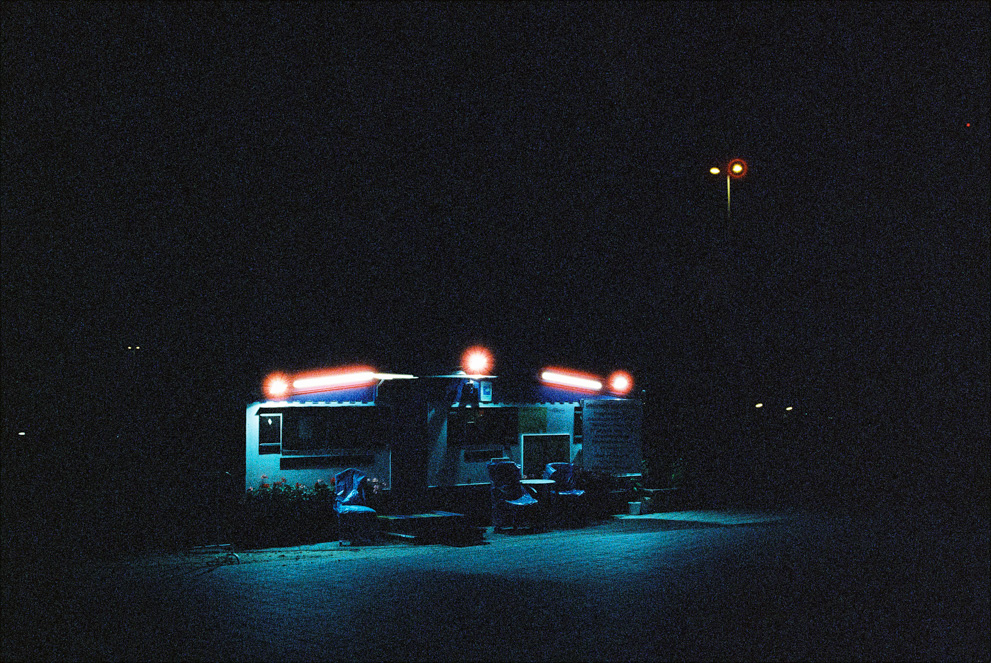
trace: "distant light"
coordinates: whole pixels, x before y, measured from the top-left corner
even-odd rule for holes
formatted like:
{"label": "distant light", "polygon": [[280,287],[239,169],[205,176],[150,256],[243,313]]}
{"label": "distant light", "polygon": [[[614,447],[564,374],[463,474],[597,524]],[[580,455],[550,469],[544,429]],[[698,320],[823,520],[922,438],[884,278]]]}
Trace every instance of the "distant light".
{"label": "distant light", "polygon": [[716,175],[720,174],[720,169],[717,167],[711,167],[709,171],[711,174]]}
{"label": "distant light", "polygon": [[602,387],[602,382],[593,376],[570,371],[565,371],[557,369],[548,369],[541,372],[541,380],[546,383],[558,386],[585,391],[596,392],[601,391]]}
{"label": "distant light", "polygon": [[283,374],[277,373],[269,376],[265,381],[263,389],[267,398],[272,399],[282,398],[288,395],[290,390],[289,378]]}
{"label": "distant light", "polygon": [[468,375],[481,375],[486,374],[492,369],[493,361],[491,353],[486,348],[479,346],[474,346],[465,351],[462,357],[462,367]]}
{"label": "distant light", "polygon": [[25,431],[21,431],[17,433],[19,434],[17,435],[21,436],[25,436],[26,434],[26,432]]}
{"label": "distant light", "polygon": [[758,408],[759,408],[763,407],[763,403],[757,403],[755,407]]}
{"label": "distant light", "polygon": [[609,391],[614,394],[620,396],[628,394],[633,389],[633,380],[629,373],[622,371],[616,371],[609,377],[608,381]]}
{"label": "distant light", "polygon": [[792,411],[793,409],[793,407],[791,406],[789,406],[784,409],[787,411]]}
{"label": "distant light", "polygon": [[363,367],[356,367],[351,369],[317,374],[311,374],[305,377],[295,379],[292,383],[293,393],[300,393],[313,392],[362,386],[372,384],[377,381],[376,374],[372,369]]}
{"label": "distant light", "polygon": [[967,122],[969,123],[966,123],[966,127],[969,127],[967,128],[971,127],[971,123]]}
{"label": "distant light", "polygon": [[742,178],[747,172],[747,163],[742,159],[736,159],[730,162],[729,167],[730,175],[737,179]]}

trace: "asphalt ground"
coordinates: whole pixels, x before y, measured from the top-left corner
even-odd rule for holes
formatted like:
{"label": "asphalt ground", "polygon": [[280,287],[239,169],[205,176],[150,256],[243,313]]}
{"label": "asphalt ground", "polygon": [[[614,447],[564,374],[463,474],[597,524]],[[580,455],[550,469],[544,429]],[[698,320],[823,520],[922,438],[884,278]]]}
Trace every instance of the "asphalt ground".
{"label": "asphalt ground", "polygon": [[23,568],[4,587],[3,660],[512,660],[989,660],[988,535],[986,524],[903,521],[900,517],[694,511],[616,518],[581,529],[507,535],[487,533],[482,544],[463,547],[401,542],[345,548],[335,543],[239,552],[240,564],[231,564],[220,554],[147,554],[111,562],[67,557]]}

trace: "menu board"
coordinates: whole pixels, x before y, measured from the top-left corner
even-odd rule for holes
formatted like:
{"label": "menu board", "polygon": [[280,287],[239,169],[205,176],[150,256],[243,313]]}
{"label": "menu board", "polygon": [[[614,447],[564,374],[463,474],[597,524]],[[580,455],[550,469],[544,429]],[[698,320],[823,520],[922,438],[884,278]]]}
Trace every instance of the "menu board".
{"label": "menu board", "polygon": [[616,474],[635,473],[640,471],[642,451],[641,435],[642,405],[639,401],[627,400],[608,400],[594,401],[590,400],[583,403],[583,467],[588,470],[603,471]]}

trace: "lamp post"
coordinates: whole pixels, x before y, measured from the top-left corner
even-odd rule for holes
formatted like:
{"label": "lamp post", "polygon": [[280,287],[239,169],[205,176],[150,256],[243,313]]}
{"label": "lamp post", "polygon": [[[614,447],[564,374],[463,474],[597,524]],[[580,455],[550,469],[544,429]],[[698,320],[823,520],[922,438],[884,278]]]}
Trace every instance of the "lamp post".
{"label": "lamp post", "polygon": [[742,159],[737,158],[730,161],[724,168],[720,166],[712,166],[709,171],[712,175],[719,175],[725,168],[727,187],[727,219],[728,225],[731,221],[731,181],[734,179],[740,179],[746,175],[748,169],[746,162]]}
{"label": "lamp post", "polygon": [[[731,237],[731,184],[733,179],[741,179],[746,175],[748,168],[746,161],[740,158],[733,158],[724,165],[714,165],[708,170],[712,176],[720,176],[725,170],[726,178],[727,204],[727,222],[725,230],[725,238],[727,273],[727,305],[728,331],[738,331],[733,335],[740,339],[743,335],[737,318],[738,314],[735,305],[737,298],[734,291],[737,287],[733,282],[739,280],[739,275],[734,273],[736,261],[733,255]],[[728,353],[732,353],[734,363],[742,368],[746,362],[745,353],[739,346],[739,340],[737,346],[728,348]],[[741,437],[745,437],[744,421],[741,417],[739,424],[739,433]],[[763,403],[756,403],[756,409],[763,408]]]}

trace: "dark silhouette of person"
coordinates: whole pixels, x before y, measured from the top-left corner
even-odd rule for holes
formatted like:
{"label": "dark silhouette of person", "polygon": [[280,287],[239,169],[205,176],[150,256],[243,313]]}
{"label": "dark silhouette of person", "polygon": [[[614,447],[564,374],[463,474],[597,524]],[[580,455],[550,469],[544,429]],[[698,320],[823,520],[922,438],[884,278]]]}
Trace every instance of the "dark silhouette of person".
{"label": "dark silhouette of person", "polygon": [[479,402],[479,392],[473,381],[468,380],[462,387],[460,399],[460,405],[463,407],[478,406]]}

